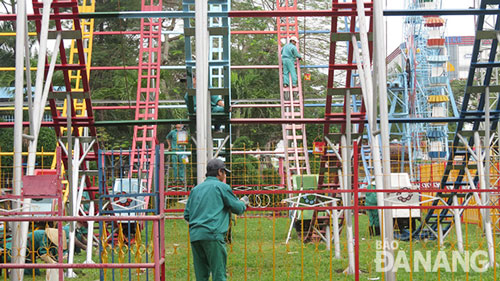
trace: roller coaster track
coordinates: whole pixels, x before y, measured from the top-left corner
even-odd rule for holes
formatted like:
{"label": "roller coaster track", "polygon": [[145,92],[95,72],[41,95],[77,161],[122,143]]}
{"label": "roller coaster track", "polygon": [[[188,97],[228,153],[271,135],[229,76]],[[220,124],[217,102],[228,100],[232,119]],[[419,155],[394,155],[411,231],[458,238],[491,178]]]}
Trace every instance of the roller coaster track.
{"label": "roller coaster track", "polygon": [[[456,205],[461,216],[465,208],[460,208],[468,204],[474,192],[468,193],[452,192],[457,189],[476,189],[480,180],[479,167],[485,165],[485,159],[474,155],[472,149],[463,148],[481,147],[479,135],[487,135],[497,129],[498,122],[492,122],[488,125],[485,120],[487,113],[493,118],[498,118],[500,111],[500,103],[497,99],[493,109],[487,107],[490,103],[486,93],[499,93],[500,89],[498,85],[490,85],[494,68],[500,67],[500,62],[496,60],[496,56],[498,44],[498,33],[500,29],[500,17],[496,17],[493,30],[485,30],[485,15],[478,15],[477,28],[467,82],[460,115],[461,120],[457,124],[455,135],[446,164],[445,172],[440,184],[440,188],[444,192],[438,192],[435,196],[441,200],[433,200],[433,206],[452,205]],[[442,239],[448,235],[453,225],[453,212],[448,209],[439,210],[435,209],[430,209],[423,222],[412,234],[414,239],[427,238]],[[483,0],[480,6],[481,10],[500,8],[500,0]],[[488,148],[491,140],[485,138],[483,146]],[[468,117],[478,117],[479,120],[471,121],[463,120]],[[459,173],[454,180],[451,176],[453,170]],[[481,57],[487,61],[480,61]],[[461,198],[457,205],[457,198]],[[481,150],[476,148],[476,152]]]}

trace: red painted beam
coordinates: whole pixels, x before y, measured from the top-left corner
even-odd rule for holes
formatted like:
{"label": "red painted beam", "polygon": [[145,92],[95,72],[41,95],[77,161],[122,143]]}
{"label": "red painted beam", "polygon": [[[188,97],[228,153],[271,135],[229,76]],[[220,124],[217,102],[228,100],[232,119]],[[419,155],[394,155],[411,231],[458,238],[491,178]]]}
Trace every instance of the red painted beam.
{"label": "red painted beam", "polygon": [[[339,117],[335,118],[335,117],[326,119],[322,118],[307,118],[297,119],[275,118],[231,118],[230,123],[233,124],[259,124],[263,123],[270,124],[322,124],[326,123],[333,124],[341,124],[346,122],[345,117]],[[351,123],[363,123],[368,122],[363,118],[356,118],[354,115],[351,120]]]}
{"label": "red painted beam", "polygon": [[[93,33],[95,35],[135,35],[140,34],[140,31],[98,31]],[[235,30],[231,31],[231,34],[275,34],[278,32],[276,31],[270,30],[272,31],[262,30]]]}
{"label": "red painted beam", "polygon": [[[259,11],[251,10],[249,11],[232,11],[228,12],[229,17],[250,17],[248,18],[257,17],[306,17],[304,16],[313,17],[345,17],[356,16],[357,12],[354,10],[337,11],[327,10],[286,10],[264,11]],[[367,17],[368,16],[372,16],[373,12],[371,9],[366,9],[365,13]]]}
{"label": "red painted beam", "polygon": [[[51,8],[73,8],[78,7],[78,3],[77,2],[69,1],[61,2],[55,2],[51,3]],[[39,2],[34,2],[33,5],[34,8],[39,8],[39,9],[43,8],[43,3]]]}
{"label": "red painted beam", "polygon": [[[79,19],[78,14],[76,17],[75,14],[69,13],[61,13],[56,15],[55,14],[51,14],[50,16],[50,20],[77,20]],[[1,14],[0,17],[0,21],[15,21],[16,19],[16,14]],[[32,20],[30,21],[36,20],[41,21],[43,15],[39,14],[32,14],[27,16],[28,20]]]}
{"label": "red painted beam", "polygon": [[137,70],[140,68],[137,66],[93,66],[92,65],[91,70]]}
{"label": "red painted beam", "polygon": [[124,106],[93,106],[93,110],[118,110],[131,109],[135,110],[136,108],[136,106],[130,106],[126,105]]}
{"label": "red painted beam", "polygon": [[232,33],[230,34],[277,34],[277,31],[265,31],[267,30],[262,31],[258,31],[248,30],[250,31],[244,30],[235,30],[230,32]]}
{"label": "red painted beam", "polygon": [[[0,128],[10,128],[14,127],[14,122],[0,122]],[[41,126],[44,127],[53,127],[54,123],[52,122],[41,122]],[[23,123],[23,127],[28,127],[30,124],[30,122],[26,122],[28,121],[24,122]]]}
{"label": "red painted beam", "polygon": [[0,264],[0,269],[34,269],[49,269],[47,268],[56,269],[78,268],[81,269],[106,269],[104,268],[112,269],[110,268],[118,269],[141,268],[154,268],[156,263],[125,263],[121,264],[117,263],[92,263],[78,264],[56,263],[52,263],[34,264],[30,263],[20,264],[6,263],[4,264]]}
{"label": "red painted beam", "polygon": [[93,35],[133,35],[140,34],[140,31],[96,31],[98,32],[93,32]]}

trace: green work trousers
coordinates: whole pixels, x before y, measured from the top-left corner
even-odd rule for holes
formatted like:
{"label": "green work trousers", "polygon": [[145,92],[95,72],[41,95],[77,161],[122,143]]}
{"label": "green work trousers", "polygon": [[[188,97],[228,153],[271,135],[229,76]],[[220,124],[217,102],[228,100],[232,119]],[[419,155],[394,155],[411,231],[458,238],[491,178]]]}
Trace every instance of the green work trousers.
{"label": "green work trousers", "polygon": [[226,281],[226,269],[227,255],[225,243],[223,241],[211,240],[203,240],[191,242],[196,281],[208,281],[211,273],[212,275],[212,281]]}
{"label": "green work trousers", "polygon": [[285,58],[282,59],[283,69],[283,84],[286,85],[290,85],[289,80],[289,74],[291,74],[292,78],[292,82],[293,86],[297,86],[297,75],[295,65],[295,61],[291,59]]}
{"label": "green work trousers", "polygon": [[[185,164],[183,164],[182,159],[182,155],[173,154],[171,158],[172,162],[173,172],[173,180],[176,181],[180,180],[180,181],[184,182],[185,180]],[[180,150],[175,150],[175,149],[172,151],[182,151]]]}

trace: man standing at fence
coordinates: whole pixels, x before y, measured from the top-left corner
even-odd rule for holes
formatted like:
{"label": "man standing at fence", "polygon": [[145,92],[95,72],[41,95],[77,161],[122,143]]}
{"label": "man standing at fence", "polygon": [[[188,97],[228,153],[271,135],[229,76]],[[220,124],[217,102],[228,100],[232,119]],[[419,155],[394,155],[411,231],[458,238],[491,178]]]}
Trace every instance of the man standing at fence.
{"label": "man standing at fence", "polygon": [[190,242],[191,242],[196,279],[198,281],[208,281],[211,273],[213,281],[226,281],[226,267],[227,257],[226,246],[224,240],[228,230],[231,212],[239,215],[243,214],[249,201],[246,196],[239,200],[232,191],[229,185],[225,184],[226,174],[231,172],[225,166],[224,162],[218,159],[212,159],[207,164],[206,180],[202,183],[196,186],[190,193],[184,213],[184,218],[189,224]]}

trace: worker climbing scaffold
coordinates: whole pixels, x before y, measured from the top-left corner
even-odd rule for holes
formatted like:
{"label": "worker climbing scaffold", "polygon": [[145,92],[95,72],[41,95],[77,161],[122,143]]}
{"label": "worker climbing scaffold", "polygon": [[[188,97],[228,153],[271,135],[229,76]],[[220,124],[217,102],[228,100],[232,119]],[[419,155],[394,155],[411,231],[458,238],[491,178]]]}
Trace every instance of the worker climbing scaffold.
{"label": "worker climbing scaffold", "polygon": [[296,44],[298,40],[295,36],[291,36],[288,43],[282,48],[281,53],[283,68],[283,85],[286,89],[290,84],[290,80],[289,76],[291,75],[292,81],[292,87],[297,87],[297,79],[298,81],[297,75],[296,68],[295,64],[297,59],[302,60],[302,56],[300,54],[297,49]]}

